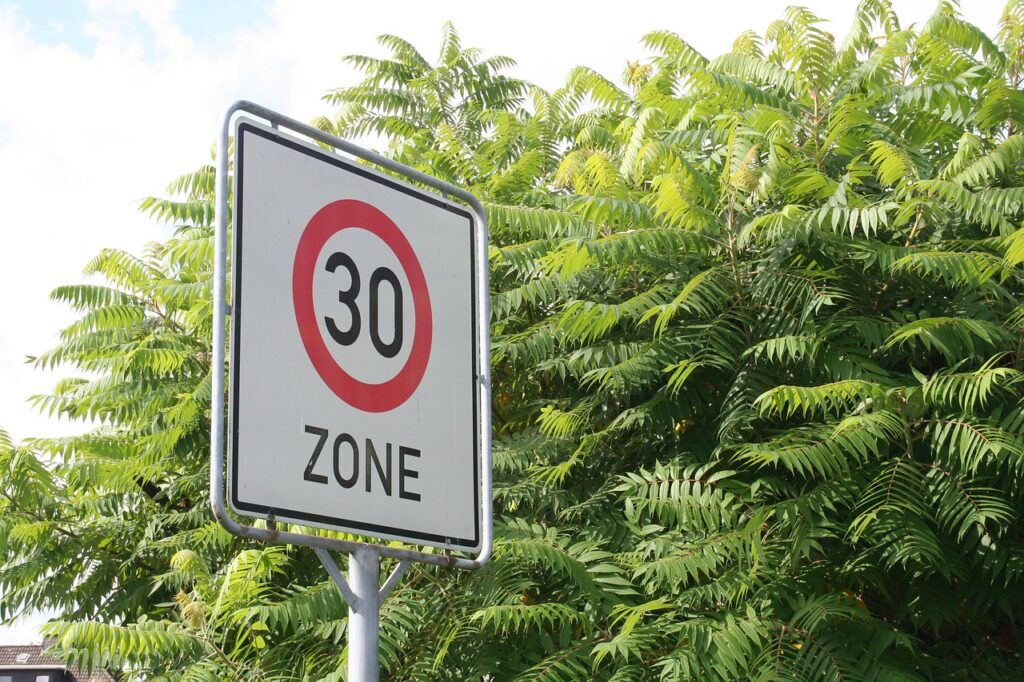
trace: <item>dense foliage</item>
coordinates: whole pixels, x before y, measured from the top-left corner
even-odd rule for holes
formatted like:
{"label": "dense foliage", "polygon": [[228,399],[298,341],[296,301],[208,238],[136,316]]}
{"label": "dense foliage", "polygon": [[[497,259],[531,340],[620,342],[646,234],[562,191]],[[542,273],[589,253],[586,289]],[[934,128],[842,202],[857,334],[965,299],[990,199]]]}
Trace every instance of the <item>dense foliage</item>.
{"label": "dense foliage", "polygon": [[[492,234],[496,540],[494,561],[474,574],[415,567],[384,606],[382,666],[388,679],[694,680],[1003,680],[1024,677],[1024,228],[1024,2],[1010,2],[994,39],[962,20],[948,1],[922,27],[902,28],[886,0],[863,0],[847,39],[838,45],[808,10],[791,9],[764,34],[740,34],[730,53],[708,60],[670,31],[645,36],[654,58],[627,65],[623,88],[582,67],[553,93],[504,75],[513,62],[465,48],[447,27],[436,65],[397,36],[380,38],[388,57],[350,57],[366,79],[327,95],[338,112],[315,123],[345,137],[376,133],[398,160],[469,188],[486,200]],[[207,511],[212,167],[205,167],[170,186],[171,199],[149,199],[143,208],[178,225],[176,236],[140,257],[105,251],[88,266],[108,283],[65,287],[53,293],[83,314],[36,363],[76,367],[85,374],[36,399],[42,410],[104,424],[85,437],[0,443],[4,479],[0,504],[2,618],[44,606],[64,614],[51,628],[64,655],[92,665],[132,666],[145,676],[172,679],[336,679],[344,676],[345,605],[311,553],[301,548],[251,545],[225,535]]]}

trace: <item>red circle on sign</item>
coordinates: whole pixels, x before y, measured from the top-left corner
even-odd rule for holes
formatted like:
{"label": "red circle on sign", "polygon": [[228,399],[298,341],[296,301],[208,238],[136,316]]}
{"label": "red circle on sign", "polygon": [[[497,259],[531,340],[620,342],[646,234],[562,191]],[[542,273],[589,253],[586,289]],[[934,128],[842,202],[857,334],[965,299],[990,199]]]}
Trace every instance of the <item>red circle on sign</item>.
{"label": "red circle on sign", "polygon": [[[300,335],[307,353],[317,373],[334,394],[353,407],[368,412],[385,412],[404,404],[416,389],[423,377],[430,354],[432,339],[432,317],[430,299],[423,271],[410,243],[394,222],[376,207],[358,200],[339,200],[326,205],[313,216],[302,233],[295,253],[292,283],[294,308]],[[320,332],[313,303],[313,274],[319,255],[327,241],[338,232],[351,228],[365,229],[378,237],[393,251],[406,274],[411,290],[415,315],[415,329],[410,353],[402,369],[390,380],[377,384],[365,383],[353,377],[341,368],[330,352]]]}

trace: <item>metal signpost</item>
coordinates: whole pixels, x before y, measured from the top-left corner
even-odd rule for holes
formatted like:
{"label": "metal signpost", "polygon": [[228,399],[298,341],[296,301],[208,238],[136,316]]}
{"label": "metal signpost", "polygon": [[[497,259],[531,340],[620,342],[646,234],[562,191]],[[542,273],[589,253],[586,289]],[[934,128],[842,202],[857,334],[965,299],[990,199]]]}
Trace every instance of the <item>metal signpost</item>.
{"label": "metal signpost", "polygon": [[[379,607],[413,560],[469,570],[487,562],[492,542],[489,353],[487,279],[487,232],[482,207],[470,193],[258,105],[239,101],[227,110],[218,142],[214,298],[213,367],[224,367],[226,313],[232,315],[226,432],[223,372],[212,372],[214,402],[211,423],[211,505],[223,527],[241,537],[312,547],[349,604],[348,680],[355,682],[378,679]],[[278,529],[280,522],[437,548],[431,552]],[[231,301],[227,300],[228,187],[229,139],[233,133],[235,182]],[[378,583],[381,557],[399,561],[383,586]],[[349,579],[341,573],[330,551],[349,553]],[[226,509],[238,516],[266,519],[265,527],[242,525]],[[386,174],[350,158],[354,156],[395,175]]]}

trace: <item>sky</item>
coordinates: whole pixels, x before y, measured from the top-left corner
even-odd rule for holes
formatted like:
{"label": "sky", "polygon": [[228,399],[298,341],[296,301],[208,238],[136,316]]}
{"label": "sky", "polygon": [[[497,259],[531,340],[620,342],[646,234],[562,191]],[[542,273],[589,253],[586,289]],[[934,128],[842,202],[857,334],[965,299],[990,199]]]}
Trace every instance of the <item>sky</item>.
{"label": "sky", "polygon": [[[453,21],[465,45],[512,57],[519,65],[510,73],[550,90],[561,85],[572,66],[586,65],[617,81],[627,61],[647,58],[640,38],[653,29],[673,30],[710,58],[729,50],[732,40],[745,29],[762,31],[795,0],[687,0],[616,3],[519,0],[495,15],[480,1],[353,2],[315,0],[0,0],[0,295],[0,425],[17,441],[28,437],[63,435],[83,428],[37,414],[25,399],[49,391],[58,375],[33,369],[24,359],[54,346],[59,329],[75,317],[47,297],[57,285],[84,282],[82,267],[104,247],[139,253],[147,242],[169,237],[169,228],[139,213],[139,202],[149,195],[161,195],[170,180],[210,161],[221,116],[231,102],[246,98],[303,121],[332,112],[320,98],[329,89],[354,83],[358,75],[339,60],[345,54],[383,55],[374,37],[387,32],[410,40],[427,58],[434,58],[444,21]],[[831,21],[824,26],[842,40],[851,25],[857,0],[804,0],[799,3]],[[1000,0],[962,0],[963,15],[993,36],[1004,3]],[[936,0],[893,0],[903,25],[921,24],[934,10]],[[37,642],[38,614],[0,630],[0,644]]]}

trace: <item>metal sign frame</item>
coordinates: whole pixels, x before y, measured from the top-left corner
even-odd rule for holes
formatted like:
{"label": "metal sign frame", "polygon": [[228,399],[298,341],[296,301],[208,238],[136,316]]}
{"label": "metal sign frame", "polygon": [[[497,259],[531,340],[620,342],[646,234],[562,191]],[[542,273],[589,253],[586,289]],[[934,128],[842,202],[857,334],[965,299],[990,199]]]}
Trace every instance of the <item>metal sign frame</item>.
{"label": "metal sign frame", "polygon": [[[289,523],[437,548],[449,552],[477,553],[481,547],[479,395],[477,377],[483,361],[477,352],[480,308],[474,279],[479,267],[477,217],[465,204],[409,183],[246,115],[236,115],[232,124],[234,177],[233,226],[228,287],[231,298],[227,435],[227,508],[236,517],[272,518],[280,525]],[[359,209],[359,232],[372,236],[397,260],[390,265],[405,276],[419,272],[420,294],[410,278],[406,303],[418,322],[406,320],[408,361],[367,384],[353,375],[345,357],[329,357],[331,349],[345,345],[326,330],[312,302],[314,262],[324,245],[349,219],[346,211]],[[297,417],[309,434],[309,424],[346,424],[342,430],[398,438],[404,433],[403,444],[429,450],[431,466],[416,475],[423,505],[376,496],[362,497],[356,490],[309,486],[286,475],[284,453],[297,458],[307,443],[275,441]],[[288,416],[283,422],[245,421],[246,409]],[[294,313],[302,346],[292,348],[285,339],[294,328],[279,322]],[[298,238],[294,261],[281,251],[281,239]],[[314,184],[321,189],[315,203],[294,204]],[[287,265],[288,284],[263,274]],[[243,479],[267,483],[259,495],[242,486]],[[433,253],[434,279],[428,294],[425,265]],[[372,446],[350,442],[356,460]],[[306,263],[307,280],[297,286],[298,262]],[[286,290],[292,295],[268,308],[267,303]],[[368,492],[373,473],[368,459],[364,471]],[[258,161],[259,148],[279,156]],[[338,441],[334,441],[335,477],[338,473]],[[296,299],[296,286],[311,296]],[[313,499],[330,488],[330,499]],[[320,433],[323,442],[339,435]],[[262,383],[272,375],[280,385]],[[269,223],[266,212],[280,211]],[[258,277],[251,267],[266,268]],[[427,381],[408,381],[412,375]],[[261,443],[276,442],[269,450]]]}
{"label": "metal sign frame", "polygon": [[[491,556],[493,535],[489,328],[487,228],[483,206],[471,193],[252,102],[240,100],[226,110],[217,141],[213,294],[212,382],[210,496],[214,516],[226,530],[240,537],[274,543],[312,547],[349,604],[349,641],[348,680],[355,682],[378,679],[379,605],[400,580],[412,561],[469,570],[481,567]],[[266,121],[270,126],[289,131],[375,165],[440,192],[445,199],[458,199],[474,214],[476,271],[475,276],[477,316],[475,327],[477,361],[476,388],[479,405],[476,427],[480,457],[478,501],[480,549],[473,559],[453,556],[447,552],[435,553],[289,531],[278,530],[271,519],[264,528],[241,524],[229,515],[225,503],[227,481],[225,475],[226,450],[225,415],[229,402],[225,393],[226,318],[232,311],[227,299],[228,186],[229,142],[234,117],[242,112]],[[383,586],[379,586],[380,558],[391,558],[398,562]],[[335,563],[330,551],[349,553],[349,582]]]}
{"label": "metal sign frame", "polygon": [[[211,417],[211,504],[215,516],[226,529],[238,536],[272,542],[303,545],[344,552],[371,549],[383,557],[405,559],[438,565],[471,570],[481,566],[489,559],[492,543],[491,458],[490,395],[489,330],[489,299],[482,294],[478,299],[481,310],[477,320],[478,386],[481,407],[478,422],[481,461],[480,482],[481,545],[479,553],[471,559],[306,534],[242,525],[228,515],[225,503],[225,406],[225,378],[222,372],[214,372],[212,378],[214,408]],[[483,208],[478,199],[467,191],[249,101],[237,101],[225,113],[217,144],[217,159],[213,301],[213,367],[223,367],[225,359],[225,318],[231,308],[226,300],[228,199],[228,147],[232,123],[236,114],[244,112],[262,119],[274,126],[293,132],[384,168],[463,202],[473,211],[479,235],[475,245],[479,265],[476,285],[480,292],[487,292],[487,231]]]}

